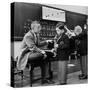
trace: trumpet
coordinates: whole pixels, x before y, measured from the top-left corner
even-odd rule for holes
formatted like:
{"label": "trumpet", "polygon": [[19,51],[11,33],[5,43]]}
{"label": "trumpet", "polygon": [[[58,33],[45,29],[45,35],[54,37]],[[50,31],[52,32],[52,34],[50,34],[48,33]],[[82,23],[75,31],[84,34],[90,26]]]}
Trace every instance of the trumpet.
{"label": "trumpet", "polygon": [[70,38],[73,36],[75,36],[75,33],[68,29],[66,25],[65,24],[64,29],[68,32],[64,33]]}

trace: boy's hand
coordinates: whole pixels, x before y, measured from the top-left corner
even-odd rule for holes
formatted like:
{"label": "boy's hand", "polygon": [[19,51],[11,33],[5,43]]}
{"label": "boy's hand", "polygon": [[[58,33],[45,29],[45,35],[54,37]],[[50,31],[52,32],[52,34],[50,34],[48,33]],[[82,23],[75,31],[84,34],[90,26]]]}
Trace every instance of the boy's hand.
{"label": "boy's hand", "polygon": [[65,43],[62,41],[61,40],[60,45],[63,45]]}
{"label": "boy's hand", "polygon": [[54,44],[56,45],[53,47],[58,48],[58,44]]}

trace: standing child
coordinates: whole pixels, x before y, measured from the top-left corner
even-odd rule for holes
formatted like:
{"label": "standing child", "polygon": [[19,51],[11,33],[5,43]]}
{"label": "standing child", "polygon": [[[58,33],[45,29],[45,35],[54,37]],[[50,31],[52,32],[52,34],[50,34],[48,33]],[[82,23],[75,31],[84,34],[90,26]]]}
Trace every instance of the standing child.
{"label": "standing child", "polygon": [[64,24],[62,23],[58,23],[56,26],[56,31],[57,35],[55,37],[55,46],[54,44],[55,49],[58,49],[56,50],[57,52],[58,66],[58,76],[59,84],[62,85],[67,84],[67,66],[69,55],[69,51],[68,53],[69,49],[69,39],[67,35],[65,33]]}

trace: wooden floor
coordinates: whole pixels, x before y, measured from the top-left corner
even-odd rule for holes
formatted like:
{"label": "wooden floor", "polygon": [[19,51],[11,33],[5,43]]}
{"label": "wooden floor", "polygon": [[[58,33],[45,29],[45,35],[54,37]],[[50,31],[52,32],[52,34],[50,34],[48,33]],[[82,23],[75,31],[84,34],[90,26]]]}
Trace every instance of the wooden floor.
{"label": "wooden floor", "polygon": [[[72,62],[68,63],[68,74],[67,85],[77,84],[81,84],[88,83],[88,81],[86,80],[80,80],[79,81],[78,76],[80,73],[80,67],[79,62],[74,60],[75,61],[70,61]],[[28,76],[26,77],[28,78],[24,77],[23,81],[19,80],[21,79],[21,76],[17,75],[15,75],[15,87],[30,87],[30,82],[29,84],[30,81],[29,76],[30,78],[29,73],[27,69],[24,71],[25,76]],[[41,85],[41,80],[38,80],[33,83],[33,87],[40,86],[44,86],[57,85],[58,84],[57,73],[56,71],[57,67],[54,67],[54,72],[53,73],[54,77],[53,75],[53,81],[56,83],[52,84],[47,84]],[[40,78],[40,70],[41,69],[37,68],[36,67],[35,72],[34,78]]]}

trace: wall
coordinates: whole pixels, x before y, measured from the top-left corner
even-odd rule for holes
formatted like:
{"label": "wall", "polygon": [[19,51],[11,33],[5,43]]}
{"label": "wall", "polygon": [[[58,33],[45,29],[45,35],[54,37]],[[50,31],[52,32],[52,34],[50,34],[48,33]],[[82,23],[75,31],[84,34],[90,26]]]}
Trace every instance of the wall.
{"label": "wall", "polygon": [[29,19],[30,20],[40,20],[41,12],[41,6],[40,5],[25,3],[14,3],[14,14],[15,12],[14,17],[15,22],[13,22],[14,24],[14,37],[23,37],[25,32],[24,30],[24,26],[25,22]]}
{"label": "wall", "polygon": [[68,27],[68,28],[73,30],[76,25],[80,25],[82,28],[83,30],[84,26],[85,22],[86,24],[86,20],[87,16],[85,15],[80,14],[66,11],[66,24]]}
{"label": "wall", "polygon": [[50,6],[61,9],[69,11],[78,13],[86,15],[88,15],[88,6],[82,6],[70,5],[60,5],[52,4],[48,4],[48,6]]}
{"label": "wall", "polygon": [[14,41],[16,42],[12,42],[11,45],[11,56],[15,58],[17,57],[18,54],[19,56],[20,51],[21,41]]}

